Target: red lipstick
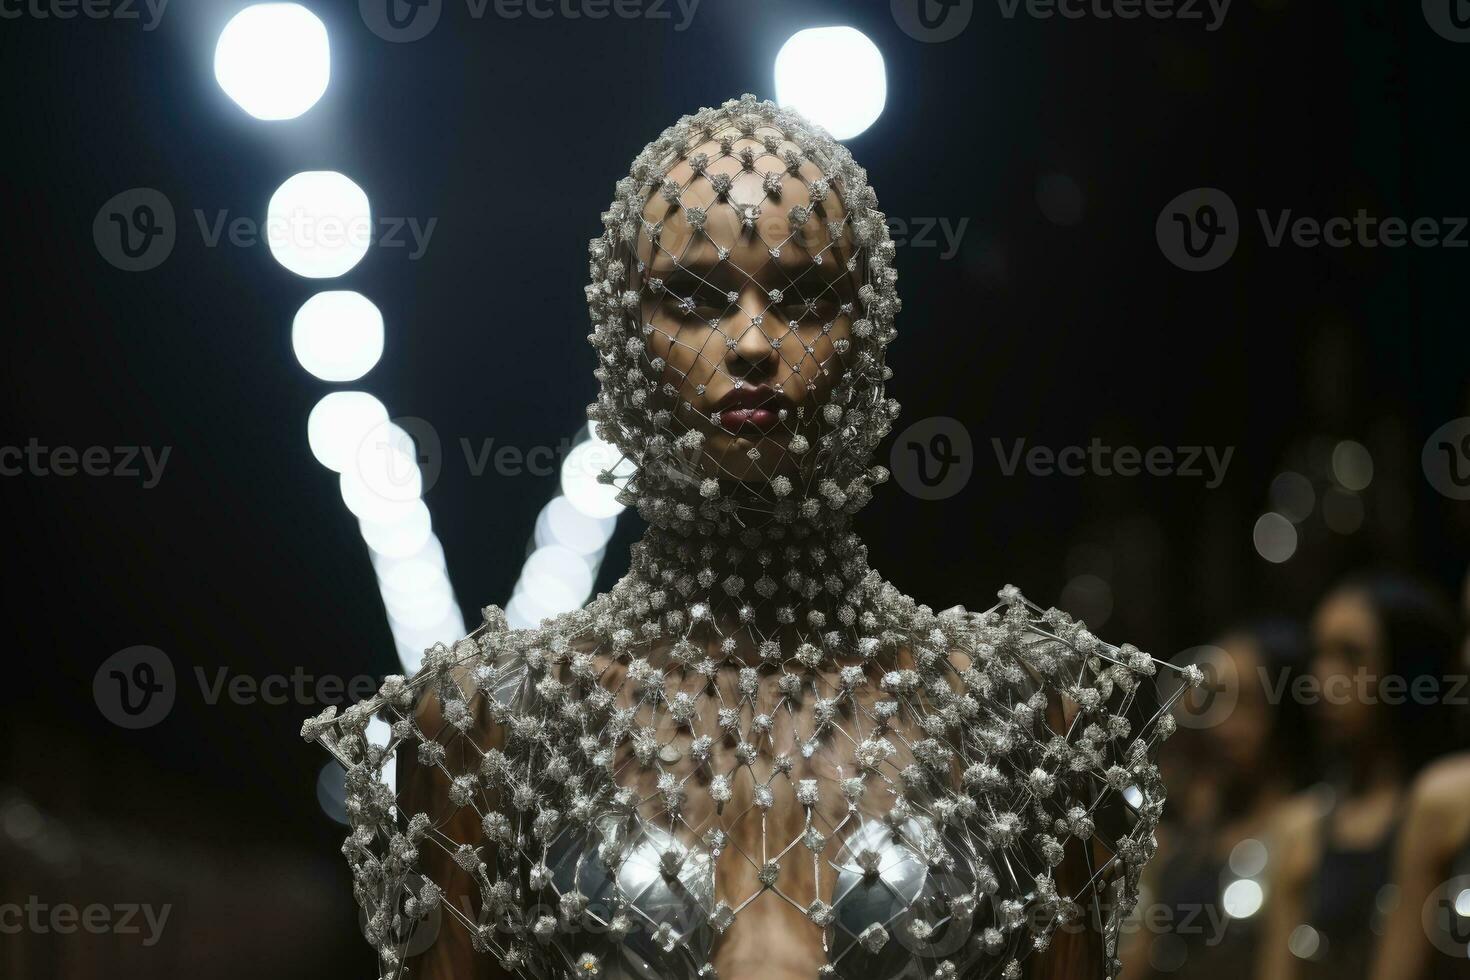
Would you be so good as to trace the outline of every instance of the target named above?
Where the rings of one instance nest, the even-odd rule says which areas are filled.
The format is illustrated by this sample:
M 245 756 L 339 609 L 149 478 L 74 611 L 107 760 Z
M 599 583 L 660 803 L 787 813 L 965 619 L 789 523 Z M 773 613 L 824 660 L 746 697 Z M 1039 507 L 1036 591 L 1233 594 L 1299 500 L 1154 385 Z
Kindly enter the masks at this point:
M 792 411 L 792 403 L 785 393 L 768 385 L 744 385 L 739 388 L 733 389 L 720 399 L 716 407 L 721 428 L 733 434 L 745 431 L 769 432 L 781 422 L 781 411 L 785 411 L 789 418 Z

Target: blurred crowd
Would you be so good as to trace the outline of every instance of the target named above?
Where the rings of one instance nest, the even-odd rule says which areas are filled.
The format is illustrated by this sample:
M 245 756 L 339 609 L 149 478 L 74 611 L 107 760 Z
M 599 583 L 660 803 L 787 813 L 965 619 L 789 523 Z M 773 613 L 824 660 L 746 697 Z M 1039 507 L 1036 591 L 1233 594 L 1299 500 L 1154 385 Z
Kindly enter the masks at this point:
M 1367 572 L 1343 578 L 1318 599 L 1306 622 L 1270 615 L 1234 623 L 1209 644 L 1180 655 L 1202 669 L 1207 682 L 1175 705 L 1179 729 L 1162 752 L 1170 794 L 1157 857 L 1146 869 L 1138 906 L 1126 923 L 1122 952 L 1126 980 L 1167 977 L 1279 980 L 1433 980 L 1470 977 L 1470 746 L 1466 728 L 1470 658 L 1470 576 L 1457 603 L 1427 583 L 1397 572 Z

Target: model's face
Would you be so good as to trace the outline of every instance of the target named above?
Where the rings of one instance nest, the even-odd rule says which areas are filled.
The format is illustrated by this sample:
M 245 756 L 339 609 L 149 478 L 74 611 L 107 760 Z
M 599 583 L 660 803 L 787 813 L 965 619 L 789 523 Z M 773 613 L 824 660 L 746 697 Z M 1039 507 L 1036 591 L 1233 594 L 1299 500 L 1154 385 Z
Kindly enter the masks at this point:
M 641 314 L 649 357 L 664 359 L 658 406 L 672 410 L 675 435 L 694 428 L 705 434 L 704 475 L 760 484 L 778 475 L 797 476 L 812 458 L 823 425 L 819 413 L 845 369 L 857 306 L 855 275 L 846 268 L 855 247 L 843 206 L 835 191 L 814 202 L 809 185 L 825 175 L 808 161 L 794 174 L 779 155 L 770 154 L 760 139 L 776 132 L 761 127 L 752 138 L 736 138 L 728 155 L 715 140 L 693 148 L 667 175 L 681 187 L 675 202 L 656 192 L 643 210 L 646 223 L 661 226 L 655 241 L 646 227 L 637 240 L 637 257 L 643 264 Z M 798 433 L 813 447 L 800 456 L 789 449 Z M 811 210 L 804 224 L 791 221 L 791 210 L 799 207 Z M 690 224 L 690 209 L 704 213 L 702 227 Z M 834 242 L 829 231 L 832 222 L 842 222 L 843 232 Z M 709 159 L 701 174 L 693 166 L 700 153 Z M 776 153 L 797 148 L 784 140 Z M 754 155 L 748 164 L 740 158 L 744 150 Z
M 1362 692 L 1376 693 L 1387 668 L 1387 658 L 1379 623 L 1369 602 L 1358 591 L 1344 590 L 1331 594 L 1318 609 L 1312 624 L 1313 656 L 1311 670 L 1321 689 L 1314 706 L 1324 741 L 1336 745 L 1356 744 L 1373 735 L 1378 722 L 1376 698 L 1364 697 Z

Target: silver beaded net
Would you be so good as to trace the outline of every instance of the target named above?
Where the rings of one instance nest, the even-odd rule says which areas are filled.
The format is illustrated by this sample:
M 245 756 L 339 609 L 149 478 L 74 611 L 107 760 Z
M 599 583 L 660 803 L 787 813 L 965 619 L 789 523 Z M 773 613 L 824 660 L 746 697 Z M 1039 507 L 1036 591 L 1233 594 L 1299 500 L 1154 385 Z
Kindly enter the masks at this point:
M 1170 703 L 1198 675 L 1098 639 L 1064 613 L 1034 606 L 1008 585 L 990 610 L 932 612 L 874 573 L 849 522 L 887 475 L 871 458 L 899 408 L 882 393 L 897 301 L 893 245 L 864 171 L 819 126 L 748 95 L 683 118 L 640 153 L 591 245 L 589 300 L 600 393 L 588 417 L 632 465 L 620 493 L 650 524 L 623 579 L 584 608 L 514 631 L 494 605 L 469 638 L 431 648 L 414 678 L 390 677 L 378 695 L 340 714 L 331 708 L 302 728 L 346 766 L 351 832 L 343 847 L 383 977 L 407 976 L 451 941 L 495 957 L 504 971 L 526 978 L 715 978 L 724 952 L 745 930 L 786 929 L 818 952 L 814 976 L 869 979 L 1017 977 L 1065 931 L 1098 936 L 1091 975 L 1115 975 L 1118 925 L 1131 908 L 1164 800 L 1155 746 L 1173 730 Z M 389 722 L 386 741 L 367 738 L 372 718 Z M 396 760 L 396 787 L 383 773 Z

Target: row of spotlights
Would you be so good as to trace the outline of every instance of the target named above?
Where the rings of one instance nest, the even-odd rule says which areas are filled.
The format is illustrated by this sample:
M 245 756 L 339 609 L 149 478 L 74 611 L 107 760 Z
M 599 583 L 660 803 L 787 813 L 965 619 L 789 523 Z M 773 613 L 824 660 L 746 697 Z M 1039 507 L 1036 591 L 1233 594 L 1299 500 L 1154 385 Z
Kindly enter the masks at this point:
M 221 88 L 250 115 L 260 120 L 277 121 L 297 118 L 314 106 L 327 89 L 331 73 L 331 51 L 326 27 L 316 15 L 297 3 L 262 3 L 245 8 L 227 23 L 215 48 L 214 71 Z M 880 50 L 866 35 L 848 26 L 831 26 L 798 31 L 779 48 L 774 65 L 774 84 L 777 103 L 794 108 L 826 128 L 836 140 L 849 139 L 863 132 L 877 120 L 886 105 L 886 67 Z M 842 84 L 833 84 L 833 65 L 842 65 Z
M 355 516 L 372 555 L 394 636 L 406 666 L 445 631 L 460 636 L 463 626 L 444 565 L 443 550 L 421 497 L 422 480 L 412 436 L 391 421 L 384 405 L 365 391 L 339 391 L 325 396 L 312 411 L 307 424 L 310 449 L 323 466 L 338 473 L 342 500 Z M 527 560 L 507 610 L 518 626 L 579 606 L 587 599 L 619 511 L 615 488 L 598 482 L 597 475 L 607 468 L 624 478 L 631 469 L 615 448 L 594 437 L 581 442 L 563 463 L 560 495 L 547 504 L 537 522 L 536 547 Z M 246 7 L 226 24 L 215 49 L 215 74 L 221 88 L 249 114 L 265 121 L 300 117 L 324 95 L 332 73 L 330 43 L 324 23 L 299 3 L 264 3 Z M 879 118 L 886 101 L 886 74 L 882 55 L 869 38 L 847 26 L 798 31 L 777 53 L 774 78 L 777 102 L 800 110 L 842 140 L 859 134 Z M 336 278 L 355 268 L 373 244 L 372 208 L 362 187 L 336 171 L 306 171 L 289 178 L 273 194 L 267 209 L 267 239 L 272 256 L 290 271 L 306 278 Z M 352 382 L 364 376 L 382 357 L 384 341 L 383 315 L 360 293 L 342 290 L 321 292 L 304 302 L 293 321 L 292 348 L 305 370 L 327 382 Z M 827 65 L 846 65 L 846 83 L 832 87 Z

